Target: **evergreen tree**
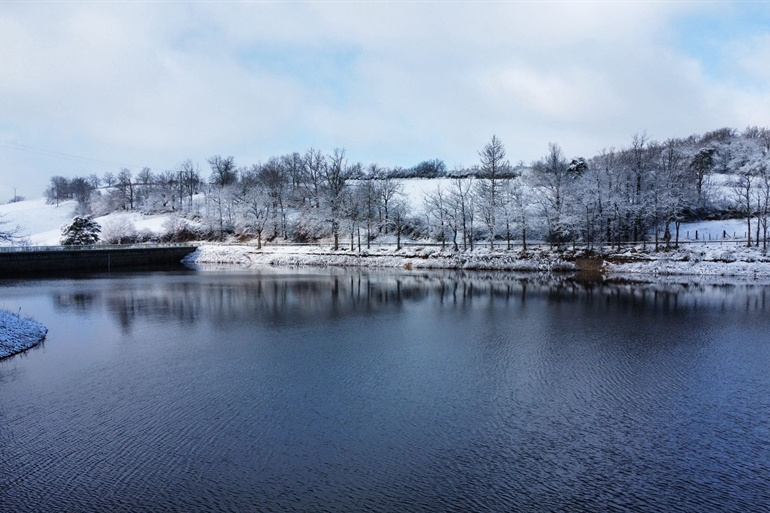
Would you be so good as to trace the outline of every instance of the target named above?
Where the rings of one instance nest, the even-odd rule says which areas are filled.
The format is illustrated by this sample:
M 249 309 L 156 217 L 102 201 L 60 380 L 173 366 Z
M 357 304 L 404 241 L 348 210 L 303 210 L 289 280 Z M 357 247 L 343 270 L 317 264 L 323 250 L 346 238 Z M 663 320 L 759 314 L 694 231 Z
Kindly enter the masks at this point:
M 61 245 L 86 245 L 95 244 L 99 239 L 99 235 L 101 231 L 101 226 L 89 216 L 76 216 L 70 224 L 62 226 L 62 236 L 60 240 Z

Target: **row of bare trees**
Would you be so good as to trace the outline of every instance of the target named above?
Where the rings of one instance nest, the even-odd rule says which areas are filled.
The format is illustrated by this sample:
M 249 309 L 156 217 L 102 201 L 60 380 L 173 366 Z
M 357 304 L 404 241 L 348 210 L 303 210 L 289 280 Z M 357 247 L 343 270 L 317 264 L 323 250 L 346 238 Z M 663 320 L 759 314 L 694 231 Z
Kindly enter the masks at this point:
M 510 248 L 512 237 L 517 237 L 526 250 L 527 233 L 533 231 L 555 246 L 582 243 L 590 248 L 596 245 L 620 246 L 625 243 L 652 243 L 656 248 L 679 244 L 679 229 L 682 222 L 717 215 L 741 215 L 747 218 L 750 245 L 752 217 L 756 219 L 754 242 L 766 244 L 767 220 L 770 216 L 770 164 L 765 139 L 753 141 L 730 131 L 718 131 L 700 138 L 671 139 L 661 143 L 652 141 L 644 134 L 635 135 L 627 148 L 605 150 L 589 160 L 578 158 L 567 161 L 558 145 L 550 143 L 548 154 L 528 167 L 513 167 L 506 158 L 504 145 L 494 136 L 479 154 L 480 165 L 471 177 L 455 178 L 427 193 L 424 200 L 427 226 L 432 237 L 457 249 L 472 248 L 475 240 L 487 240 L 490 246 L 503 239 Z M 715 196 L 711 178 L 720 165 L 737 177 L 730 185 L 732 192 L 729 198 Z
M 146 167 L 135 175 L 127 168 L 101 177 L 53 178 L 46 193 L 51 203 L 76 198 L 82 213 L 104 214 L 112 211 L 175 212 L 200 222 L 209 238 L 223 239 L 228 236 L 274 240 L 311 241 L 328 235 L 337 249 L 349 237 L 350 249 L 368 247 L 373 239 L 384 236 L 393 237 L 400 248 L 402 235 L 433 239 L 456 250 L 471 249 L 481 241 L 510 248 L 516 240 L 526 249 L 528 238 L 539 238 L 559 247 L 572 244 L 619 246 L 627 242 L 670 246 L 678 244 L 680 223 L 718 214 L 747 216 L 749 242 L 766 244 L 767 220 L 770 216 L 770 179 L 767 153 L 770 148 L 770 133 L 763 129 L 748 129 L 742 134 L 725 128 L 700 136 L 655 143 L 644 134 L 634 136 L 627 148 L 604 150 L 592 158 L 567 160 L 557 144 L 550 144 L 546 155 L 529 166 L 510 164 L 503 142 L 494 135 L 479 153 L 479 164 L 469 169 L 447 173 L 442 161 L 427 161 L 414 168 L 421 176 L 442 177 L 434 189 L 425 192 L 421 206 L 409 202 L 404 191 L 404 171 L 349 162 L 345 150 L 337 149 L 328 154 L 316 149 L 270 158 L 267 162 L 239 167 L 233 157 L 216 155 L 207 159 L 208 177 L 193 161 L 185 160 L 171 170 L 155 173 Z M 730 198 L 715 197 L 711 179 L 717 171 L 734 173 Z

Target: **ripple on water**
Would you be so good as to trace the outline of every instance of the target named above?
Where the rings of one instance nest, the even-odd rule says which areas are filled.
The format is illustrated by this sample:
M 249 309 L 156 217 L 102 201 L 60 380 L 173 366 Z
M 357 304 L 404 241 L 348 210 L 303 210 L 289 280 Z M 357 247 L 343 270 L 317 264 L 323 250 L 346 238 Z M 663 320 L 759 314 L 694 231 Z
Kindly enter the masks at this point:
M 414 280 L 372 276 L 335 281 L 325 276 L 285 277 L 204 274 L 185 277 L 123 277 L 118 288 L 109 280 L 42 286 L 30 295 L 46 306 L 53 286 L 60 298 L 69 286 L 94 288 L 86 312 L 59 311 L 45 322 L 51 330 L 46 352 L 0 366 L 0 511 L 710 511 L 770 511 L 770 365 L 766 316 L 728 306 L 748 303 L 720 289 L 717 310 L 711 309 L 707 292 L 687 290 L 675 312 L 655 307 L 656 295 L 627 297 L 622 289 L 612 291 L 610 302 L 571 292 L 566 296 L 530 285 L 525 295 L 516 283 L 490 291 L 486 281 L 458 286 L 464 293 L 450 296 L 451 278 Z M 163 310 L 130 306 L 162 303 Z

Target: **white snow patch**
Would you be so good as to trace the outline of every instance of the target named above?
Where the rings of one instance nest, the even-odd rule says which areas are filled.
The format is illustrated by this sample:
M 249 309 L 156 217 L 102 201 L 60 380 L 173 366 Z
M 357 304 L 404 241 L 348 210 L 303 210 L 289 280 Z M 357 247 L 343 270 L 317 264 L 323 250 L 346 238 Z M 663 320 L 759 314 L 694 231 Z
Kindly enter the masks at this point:
M 722 277 L 739 277 L 757 279 L 770 279 L 770 257 L 757 248 L 751 248 L 735 245 L 703 244 L 672 252 L 640 254 L 625 253 L 613 256 L 621 259 L 628 256 L 629 261 L 605 262 L 605 273 L 609 275 L 642 274 L 657 276 L 671 276 L 678 275 Z
M 688 223 L 682 223 L 680 226 L 680 241 L 685 240 L 713 241 L 724 240 L 724 242 L 738 240 L 746 240 L 747 226 L 747 220 L 745 219 L 735 219 L 704 221 L 700 221 Z M 757 220 L 752 218 L 752 240 L 754 239 Z M 672 224 L 672 233 L 674 228 Z
M 60 202 L 58 206 L 51 204 L 46 204 L 45 198 L 33 199 L 9 204 L 0 205 L 0 216 L 4 216 L 0 219 L 7 222 L 6 228 L 11 228 L 18 225 L 21 229 L 21 235 L 28 237 L 31 243 L 35 245 L 58 245 L 61 234 L 60 226 L 72 220 L 74 216 L 73 212 L 78 203 L 72 200 Z
M 27 238 L 32 245 L 41 246 L 56 246 L 60 244 L 61 232 L 61 226 L 72 221 L 77 202 L 73 200 L 62 202 L 58 205 L 47 204 L 45 198 L 38 198 L 4 205 L 0 205 L 0 221 L 7 221 L 6 229 L 19 225 L 23 236 Z M 156 235 L 162 234 L 166 221 L 173 217 L 173 214 L 143 215 L 137 212 L 116 212 L 94 219 L 103 226 L 114 218 L 124 218 L 130 220 L 138 231 L 149 230 Z
M 195 264 L 235 265 L 246 267 L 267 267 L 271 266 L 290 267 L 303 266 L 326 267 L 351 267 L 427 269 L 505 270 L 510 271 L 577 271 L 576 265 L 553 253 L 542 251 L 530 252 L 524 255 L 517 252 L 491 251 L 484 249 L 458 253 L 442 251 L 438 248 L 415 246 L 396 251 L 395 247 L 367 250 L 360 253 L 341 250 L 336 251 L 316 246 L 287 246 L 270 245 L 258 250 L 255 246 L 205 244 L 186 257 L 184 263 Z
M 28 319 L 24 319 L 16 315 L 9 312 L 0 310 L 0 358 L 4 358 L 24 351 L 40 343 L 45 337 L 48 330 L 41 324 L 35 321 Z
M 397 251 L 392 247 L 368 250 L 360 253 L 315 246 L 266 245 L 260 250 L 254 246 L 204 244 L 184 259 L 186 263 L 207 267 L 211 265 L 248 267 L 252 268 L 312 266 L 317 267 L 358 267 L 381 268 L 490 270 L 506 271 L 567 272 L 580 270 L 570 257 L 544 248 L 526 252 L 480 249 L 464 252 L 441 251 L 440 248 L 415 246 Z M 710 244 L 669 252 L 652 252 L 628 251 L 605 256 L 603 272 L 608 278 L 638 275 L 660 276 L 735 277 L 770 280 L 770 256 L 763 254 L 760 249 Z

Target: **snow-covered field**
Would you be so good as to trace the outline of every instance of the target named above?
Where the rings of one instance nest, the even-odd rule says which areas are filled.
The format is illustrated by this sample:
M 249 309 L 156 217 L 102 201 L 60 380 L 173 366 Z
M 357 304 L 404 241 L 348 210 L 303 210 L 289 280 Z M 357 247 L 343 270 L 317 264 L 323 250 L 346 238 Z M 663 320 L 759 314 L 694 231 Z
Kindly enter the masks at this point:
M 717 244 L 704 244 L 687 247 L 673 252 L 647 253 L 632 252 L 618 253 L 608 256 L 603 269 L 604 273 L 608 276 L 623 277 L 656 276 L 734 277 L 770 281 L 770 257 L 757 248 L 748 248 L 741 245 L 721 246 Z
M 0 358 L 4 358 L 24 351 L 40 343 L 45 337 L 47 333 L 47 329 L 41 324 L 35 321 L 28 319 L 24 319 L 16 315 L 0 309 Z
M 712 240 L 732 240 L 736 239 L 745 241 L 747 230 L 747 223 L 746 219 L 728 219 L 730 220 L 708 221 L 701 221 L 689 223 L 682 223 L 680 226 L 680 240 L 703 240 L 707 241 Z M 752 232 L 756 229 L 756 219 L 752 219 Z M 755 236 L 755 233 L 752 234 L 752 240 Z
M 8 204 L 0 205 L 0 221 L 6 222 L 4 228 L 11 228 L 17 226 L 21 229 L 21 235 L 26 238 L 29 244 L 37 246 L 49 246 L 58 245 L 61 237 L 61 226 L 72 221 L 77 203 L 73 200 L 62 202 L 58 205 L 46 204 L 45 197 Z M 172 215 L 168 214 L 146 216 L 139 213 L 114 213 L 94 219 L 104 228 L 111 223 L 126 220 L 131 221 L 138 231 L 147 229 L 158 235 L 162 232 L 164 224 Z
M 0 205 L 0 215 L 4 216 L 0 219 L 7 222 L 5 228 L 20 226 L 22 235 L 29 238 L 29 242 L 34 245 L 58 245 L 61 232 L 59 227 L 63 224 L 72 220 L 73 212 L 77 204 L 76 200 L 61 202 L 58 206 L 46 204 L 45 198 L 33 199 L 9 204 Z

